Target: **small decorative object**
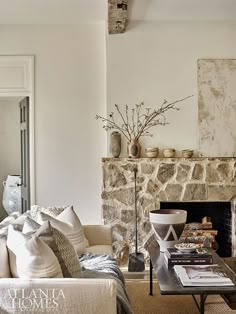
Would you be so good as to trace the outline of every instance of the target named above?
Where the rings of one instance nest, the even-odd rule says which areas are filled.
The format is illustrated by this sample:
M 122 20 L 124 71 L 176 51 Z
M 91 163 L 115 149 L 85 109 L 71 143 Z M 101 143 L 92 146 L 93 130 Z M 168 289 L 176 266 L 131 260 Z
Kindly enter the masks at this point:
M 159 148 L 155 147 L 157 148 L 153 147 L 155 148 L 146 148 L 145 150 L 147 157 L 151 158 L 155 158 L 157 157 L 159 152 Z
M 139 158 L 141 154 L 141 146 L 138 140 L 134 139 L 132 139 L 129 143 L 128 141 L 127 151 L 128 149 L 128 154 L 129 158 Z
M 129 255 L 128 271 L 133 272 L 141 272 L 145 270 L 145 264 L 144 257 L 143 253 L 139 252 L 138 251 L 138 222 L 137 203 L 137 191 L 136 187 L 137 177 L 137 167 L 135 167 L 133 171 L 134 171 L 134 181 L 135 185 L 134 189 L 135 197 L 135 221 L 135 252 L 130 254 Z
M 188 149 L 184 150 L 182 150 L 182 157 L 187 158 L 191 158 L 193 156 L 193 152 L 195 151 Z
M 164 157 L 170 157 L 168 158 L 173 157 L 174 157 L 176 151 L 174 150 L 176 149 L 170 148 L 166 149 L 163 149 L 163 153 Z
M 193 243 L 179 243 L 181 244 L 176 244 L 175 247 L 176 248 L 181 252 L 184 253 L 188 253 L 195 252 L 198 247 L 199 249 L 200 245 Z
M 133 146 L 132 140 L 139 141 L 140 137 L 148 136 L 152 136 L 149 130 L 154 127 L 160 125 L 164 126 L 169 123 L 166 120 L 165 113 L 169 110 L 179 110 L 180 108 L 176 107 L 176 104 L 185 100 L 193 96 L 187 96 L 187 97 L 174 101 L 170 103 L 168 101 L 164 100 L 160 107 L 155 109 L 148 108 L 144 108 L 144 102 L 137 104 L 129 109 L 127 104 L 123 113 L 117 104 L 114 105 L 119 116 L 120 124 L 115 121 L 114 112 L 111 112 L 107 118 L 97 115 L 94 117 L 98 120 L 99 118 L 103 123 L 103 127 L 106 131 L 115 130 L 119 131 L 127 140 L 129 145 L 133 148 L 133 153 L 128 147 L 129 156 L 136 158 L 140 157 L 141 147 L 139 149 L 137 142 Z
M 114 158 L 118 158 L 120 154 L 121 150 L 121 136 L 119 132 L 115 131 L 113 131 L 110 136 L 110 147 L 111 153 Z
M 3 198 L 2 203 L 4 208 L 8 215 L 16 211 L 20 213 L 21 211 L 21 176 L 19 175 L 8 175 L 6 181 L 3 182 Z
M 160 251 L 165 252 L 169 248 L 174 247 L 177 243 L 184 229 L 185 223 L 186 223 L 187 213 L 186 211 L 177 209 L 163 209 L 159 210 L 150 211 L 149 216 L 152 227 L 154 231 L 154 234 L 160 246 Z

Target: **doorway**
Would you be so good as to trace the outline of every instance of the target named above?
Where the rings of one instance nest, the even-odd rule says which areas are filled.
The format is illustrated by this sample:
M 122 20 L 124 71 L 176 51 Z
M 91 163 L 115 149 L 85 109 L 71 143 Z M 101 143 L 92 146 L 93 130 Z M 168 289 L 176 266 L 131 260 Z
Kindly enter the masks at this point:
M 27 206 L 35 204 L 35 166 L 34 143 L 34 56 L 0 56 L 0 101 L 11 103 L 13 111 L 18 110 L 13 115 L 18 117 L 15 127 L 19 125 L 18 132 L 19 140 L 20 136 L 20 129 L 23 129 L 20 125 L 20 112 L 19 103 L 23 98 L 27 97 L 29 110 L 29 136 L 28 140 L 29 144 L 29 164 L 28 175 L 30 179 L 29 193 L 31 198 L 30 202 Z M 14 160 L 14 167 L 2 170 L 3 166 L 0 163 L 0 173 L 5 176 L 9 174 L 20 174 L 20 170 L 21 166 L 20 162 L 23 158 L 20 158 L 21 148 L 17 143 L 18 151 L 13 152 L 13 147 L 12 152 L 19 156 L 18 161 Z M 2 208 L 2 194 L 0 194 L 0 208 Z M 0 193 L 2 188 L 2 178 L 0 176 Z M 1 219 L 1 210 L 0 212 L 0 221 Z M 1 147 L 0 152 L 4 149 Z M 12 146 L 10 142 L 8 146 Z M 7 140 L 4 144 L 7 145 Z M 6 132 L 9 132 L 8 128 Z
M 1 147 L 0 162 L 0 221 L 7 216 L 2 204 L 3 196 L 4 185 L 6 185 L 6 180 L 8 175 L 20 175 L 21 152 L 20 149 L 20 129 L 19 106 L 19 102 L 23 99 L 20 97 L 0 97 L 0 143 Z
M 30 206 L 30 191 L 29 187 L 30 181 L 29 170 L 30 172 L 29 153 L 29 123 L 28 119 L 29 115 L 29 102 L 28 97 L 0 97 L 0 143 L 1 147 L 0 162 L 0 221 L 6 217 L 9 214 L 15 211 L 24 212 L 28 210 Z

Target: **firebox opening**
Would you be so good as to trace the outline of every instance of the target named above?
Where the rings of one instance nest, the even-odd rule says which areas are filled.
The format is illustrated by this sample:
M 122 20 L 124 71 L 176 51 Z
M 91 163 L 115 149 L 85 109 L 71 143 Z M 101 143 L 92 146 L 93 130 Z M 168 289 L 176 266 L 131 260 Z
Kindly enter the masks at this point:
M 202 222 L 202 218 L 206 216 L 211 217 L 212 229 L 219 231 L 215 238 L 218 246 L 217 254 L 222 257 L 228 257 L 232 256 L 232 225 L 231 202 L 160 202 L 160 209 L 182 209 L 187 211 L 187 223 L 199 222 L 200 223 Z

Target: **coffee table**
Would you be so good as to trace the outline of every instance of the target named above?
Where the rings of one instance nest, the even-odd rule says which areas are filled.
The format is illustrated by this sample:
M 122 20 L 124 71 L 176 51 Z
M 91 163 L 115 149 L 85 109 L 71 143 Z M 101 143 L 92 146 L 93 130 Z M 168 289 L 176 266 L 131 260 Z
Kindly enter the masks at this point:
M 208 295 L 219 295 L 236 294 L 236 275 L 224 262 L 214 251 L 212 251 L 213 257 L 213 263 L 220 265 L 227 274 L 234 284 L 234 286 L 220 286 L 208 287 L 204 286 L 200 287 L 184 287 L 176 276 L 173 266 L 168 268 L 168 267 L 164 259 L 164 253 L 161 253 L 157 244 L 151 244 L 148 249 L 150 257 L 150 295 L 153 295 L 153 271 L 157 277 L 157 282 L 159 286 L 161 295 L 192 295 L 194 301 L 200 313 L 202 314 L 204 313 L 205 301 Z M 198 294 L 200 298 L 199 303 L 196 298 L 196 297 Z

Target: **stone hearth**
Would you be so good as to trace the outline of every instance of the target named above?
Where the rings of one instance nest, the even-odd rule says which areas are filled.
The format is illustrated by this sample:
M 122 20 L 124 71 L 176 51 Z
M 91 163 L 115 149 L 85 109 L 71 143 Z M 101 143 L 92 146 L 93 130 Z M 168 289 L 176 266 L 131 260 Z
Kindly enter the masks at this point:
M 149 242 L 153 240 L 153 234 L 149 220 L 149 211 L 160 208 L 160 201 L 171 202 L 230 201 L 236 196 L 236 158 L 155 158 L 151 159 L 147 158 L 134 159 L 122 158 L 102 158 L 103 172 L 102 209 L 104 223 L 113 225 L 113 229 L 114 247 L 115 255 L 121 265 L 127 263 L 128 255 L 134 249 L 134 199 L 134 167 L 138 168 L 137 177 L 137 197 L 138 219 L 138 238 L 139 250 L 147 256 L 145 248 Z M 232 213 L 233 239 L 235 236 L 235 202 L 232 200 Z M 232 240 L 233 250 L 232 254 L 236 256 L 236 241 Z

